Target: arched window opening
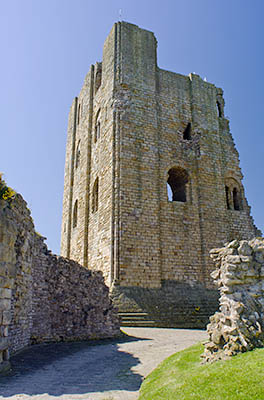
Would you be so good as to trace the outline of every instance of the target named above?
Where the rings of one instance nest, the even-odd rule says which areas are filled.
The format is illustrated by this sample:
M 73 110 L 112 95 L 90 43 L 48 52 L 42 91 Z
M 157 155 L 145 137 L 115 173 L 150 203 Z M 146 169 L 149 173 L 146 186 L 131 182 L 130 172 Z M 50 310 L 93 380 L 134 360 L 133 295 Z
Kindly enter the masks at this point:
M 102 65 L 101 63 L 97 63 L 97 68 L 95 76 L 95 94 L 101 85 L 102 77 Z
M 94 139 L 95 144 L 100 137 L 100 109 L 99 109 L 96 115 L 95 122 L 95 126 Z
M 99 182 L 98 177 L 97 177 L 94 183 L 92 195 L 92 211 L 93 213 L 97 211 L 98 209 L 98 198 L 99 186 Z
M 230 191 L 228 187 L 229 186 L 225 186 L 226 200 L 227 209 L 230 209 Z
M 188 123 L 187 127 L 186 128 L 183 133 L 183 139 L 186 140 L 191 140 L 191 123 Z
M 79 140 L 76 151 L 75 162 L 75 167 L 78 168 L 80 161 L 80 154 L 81 156 L 80 151 L 80 140 Z
M 175 201 L 186 202 L 186 185 L 188 182 L 188 175 L 187 171 L 180 167 L 174 167 L 169 170 L 168 174 L 169 176 L 167 182 L 169 186 L 171 191 L 171 196 L 168 189 L 168 200 L 171 201 Z M 172 197 L 172 200 L 170 200 L 170 197 Z
M 234 210 L 240 210 L 240 204 L 239 193 L 236 187 L 235 189 L 234 187 L 233 192 L 233 200 Z
M 227 209 L 232 210 L 237 210 L 235 211 L 243 210 L 243 206 L 241 194 L 240 185 L 238 181 L 232 177 L 227 177 L 225 180 L 225 185 L 226 203 Z
M 76 200 L 74 205 L 73 214 L 73 227 L 74 229 L 77 225 L 78 213 L 78 200 Z

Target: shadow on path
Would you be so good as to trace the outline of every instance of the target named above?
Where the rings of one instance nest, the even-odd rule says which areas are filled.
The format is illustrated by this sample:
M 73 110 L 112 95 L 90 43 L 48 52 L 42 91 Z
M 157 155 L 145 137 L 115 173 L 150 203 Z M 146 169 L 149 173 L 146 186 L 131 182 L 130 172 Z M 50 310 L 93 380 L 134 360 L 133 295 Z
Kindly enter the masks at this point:
M 8 375 L 0 377 L 0 395 L 4 397 L 8 397 L 19 394 L 36 395 L 47 393 L 54 396 L 59 396 L 65 394 L 80 394 L 118 390 L 137 391 L 142 383 L 142 376 L 131 371 L 131 368 L 139 363 L 139 359 L 128 353 L 118 349 L 118 344 L 130 341 L 141 341 L 150 339 L 126 336 L 120 339 L 82 342 L 49 344 L 35 345 L 15 355 L 11 358 L 12 370 Z

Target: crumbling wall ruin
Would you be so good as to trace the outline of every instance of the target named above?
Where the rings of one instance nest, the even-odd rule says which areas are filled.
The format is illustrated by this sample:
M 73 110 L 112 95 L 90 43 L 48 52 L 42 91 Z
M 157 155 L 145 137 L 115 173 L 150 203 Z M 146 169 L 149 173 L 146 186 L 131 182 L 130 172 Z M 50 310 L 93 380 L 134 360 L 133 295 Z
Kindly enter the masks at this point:
M 202 357 L 206 361 L 213 361 L 226 358 L 241 352 L 249 351 L 255 348 L 264 346 L 264 238 L 255 238 L 249 241 L 243 240 L 241 241 L 235 240 L 226 245 L 225 247 L 211 250 L 210 254 L 215 262 L 217 268 L 211 275 L 219 287 L 220 293 L 220 311 L 215 313 L 210 319 L 210 323 L 207 327 L 210 341 L 205 344 L 205 350 Z
M 118 315 L 108 297 L 108 289 L 105 285 L 101 272 L 87 270 L 76 262 L 55 255 L 50 252 L 44 242 L 44 238 L 35 232 L 34 225 L 25 201 L 19 194 L 11 201 L 0 200 L 0 370 L 8 366 L 9 355 L 31 344 L 46 341 L 71 340 L 80 340 L 111 337 L 118 336 L 120 332 Z

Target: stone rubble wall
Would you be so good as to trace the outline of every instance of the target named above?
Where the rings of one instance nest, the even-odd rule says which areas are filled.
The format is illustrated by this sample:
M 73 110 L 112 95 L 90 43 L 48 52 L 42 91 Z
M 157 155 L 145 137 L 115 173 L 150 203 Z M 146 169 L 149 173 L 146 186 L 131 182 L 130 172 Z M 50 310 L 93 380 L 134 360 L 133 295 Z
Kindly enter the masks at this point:
M 39 253 L 35 257 L 36 262 L 33 271 L 33 325 L 31 333 L 31 341 L 39 343 L 45 341 L 75 340 L 98 339 L 118 336 L 120 331 L 118 315 L 109 299 L 109 288 L 104 284 L 104 280 L 101 272 L 88 270 L 81 266 L 76 262 L 62 257 L 51 254 L 43 242 L 42 238 L 39 238 Z
M 0 371 L 8 366 L 9 355 L 24 348 L 33 343 L 38 343 L 46 341 L 71 340 L 79 340 L 114 337 L 120 334 L 118 315 L 108 297 L 108 289 L 105 285 L 101 272 L 87 270 L 76 262 L 53 254 L 48 249 L 44 242 L 44 238 L 35 232 L 33 221 L 27 208 L 26 203 L 20 195 L 16 195 L 15 199 L 10 203 L 4 200 L 0 200 Z
M 209 362 L 229 357 L 241 352 L 249 351 L 255 348 L 264 346 L 264 238 L 255 238 L 249 241 L 243 240 L 242 241 L 234 240 L 222 248 L 215 249 L 211 250 L 210 254 L 214 261 L 217 268 L 211 275 L 215 281 L 220 291 L 220 310 L 210 317 L 210 322 L 207 327 L 207 331 L 209 335 L 209 340 L 205 345 L 205 350 L 203 356 L 204 362 Z
M 12 220 L 12 214 L 9 208 L 5 207 L 6 202 L 0 199 L 0 370 L 4 369 L 8 365 L 9 353 L 8 328 L 11 321 L 11 302 L 12 290 L 14 286 L 14 275 L 16 258 L 14 249 L 17 233 L 17 227 Z
M 29 211 L 26 206 L 26 203 L 20 195 L 17 195 L 15 200 L 12 201 L 11 205 L 6 208 L 5 220 L 11 221 L 16 230 L 14 237 L 14 244 L 10 250 L 13 254 L 14 263 L 11 267 L 12 277 L 14 281 L 11 298 L 11 317 L 8 334 L 9 344 L 9 348 L 10 354 L 29 345 L 32 326 L 32 272 L 36 234 L 34 229 L 34 225 Z

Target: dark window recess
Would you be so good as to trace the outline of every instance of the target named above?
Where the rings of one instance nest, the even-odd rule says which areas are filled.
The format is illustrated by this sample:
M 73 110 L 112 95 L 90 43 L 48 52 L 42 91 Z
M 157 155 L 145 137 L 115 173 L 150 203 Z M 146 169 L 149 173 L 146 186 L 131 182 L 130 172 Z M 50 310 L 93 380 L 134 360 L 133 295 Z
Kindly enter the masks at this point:
M 225 187 L 226 203 L 227 209 L 231 210 L 235 210 L 238 211 L 243 210 L 243 205 L 241 193 L 238 182 L 237 182 L 233 179 L 229 179 L 229 183 L 226 183 Z
M 183 139 L 186 140 L 191 140 L 191 123 L 188 123 L 187 127 L 186 128 L 183 133 Z
M 219 101 L 217 101 L 218 118 L 219 116 L 221 119 L 222 115 L 222 110 L 221 105 Z
M 75 163 L 75 167 L 78 168 L 80 161 L 80 155 L 81 157 L 80 148 L 80 140 L 79 140 L 76 152 Z
M 101 85 L 102 77 L 102 70 L 101 66 L 98 65 L 98 68 L 96 72 L 95 79 L 95 94 L 97 91 Z
M 233 190 L 233 198 L 234 210 L 240 210 L 240 204 L 239 193 L 237 189 L 235 187 Z
M 95 122 L 94 140 L 95 144 L 97 141 L 100 137 L 100 109 L 99 109 L 96 115 Z
M 230 206 L 230 191 L 228 187 L 229 186 L 225 186 L 226 200 L 227 209 L 228 209 L 232 208 Z
M 92 211 L 93 213 L 97 211 L 98 209 L 98 198 L 99 186 L 99 182 L 98 177 L 97 177 L 94 183 L 92 197 Z
M 77 116 L 77 126 L 79 124 L 80 120 L 80 109 L 81 105 L 79 103 L 78 107 Z
M 74 205 L 73 214 L 73 227 L 74 229 L 77 225 L 78 213 L 78 200 L 76 200 Z
M 186 185 L 188 182 L 188 175 L 187 171 L 180 167 L 174 167 L 169 170 L 168 174 L 169 176 L 167 182 L 169 186 L 168 187 L 168 200 L 171 201 L 175 201 L 186 202 Z
M 100 137 L 100 121 L 98 121 L 95 127 L 95 143 Z

